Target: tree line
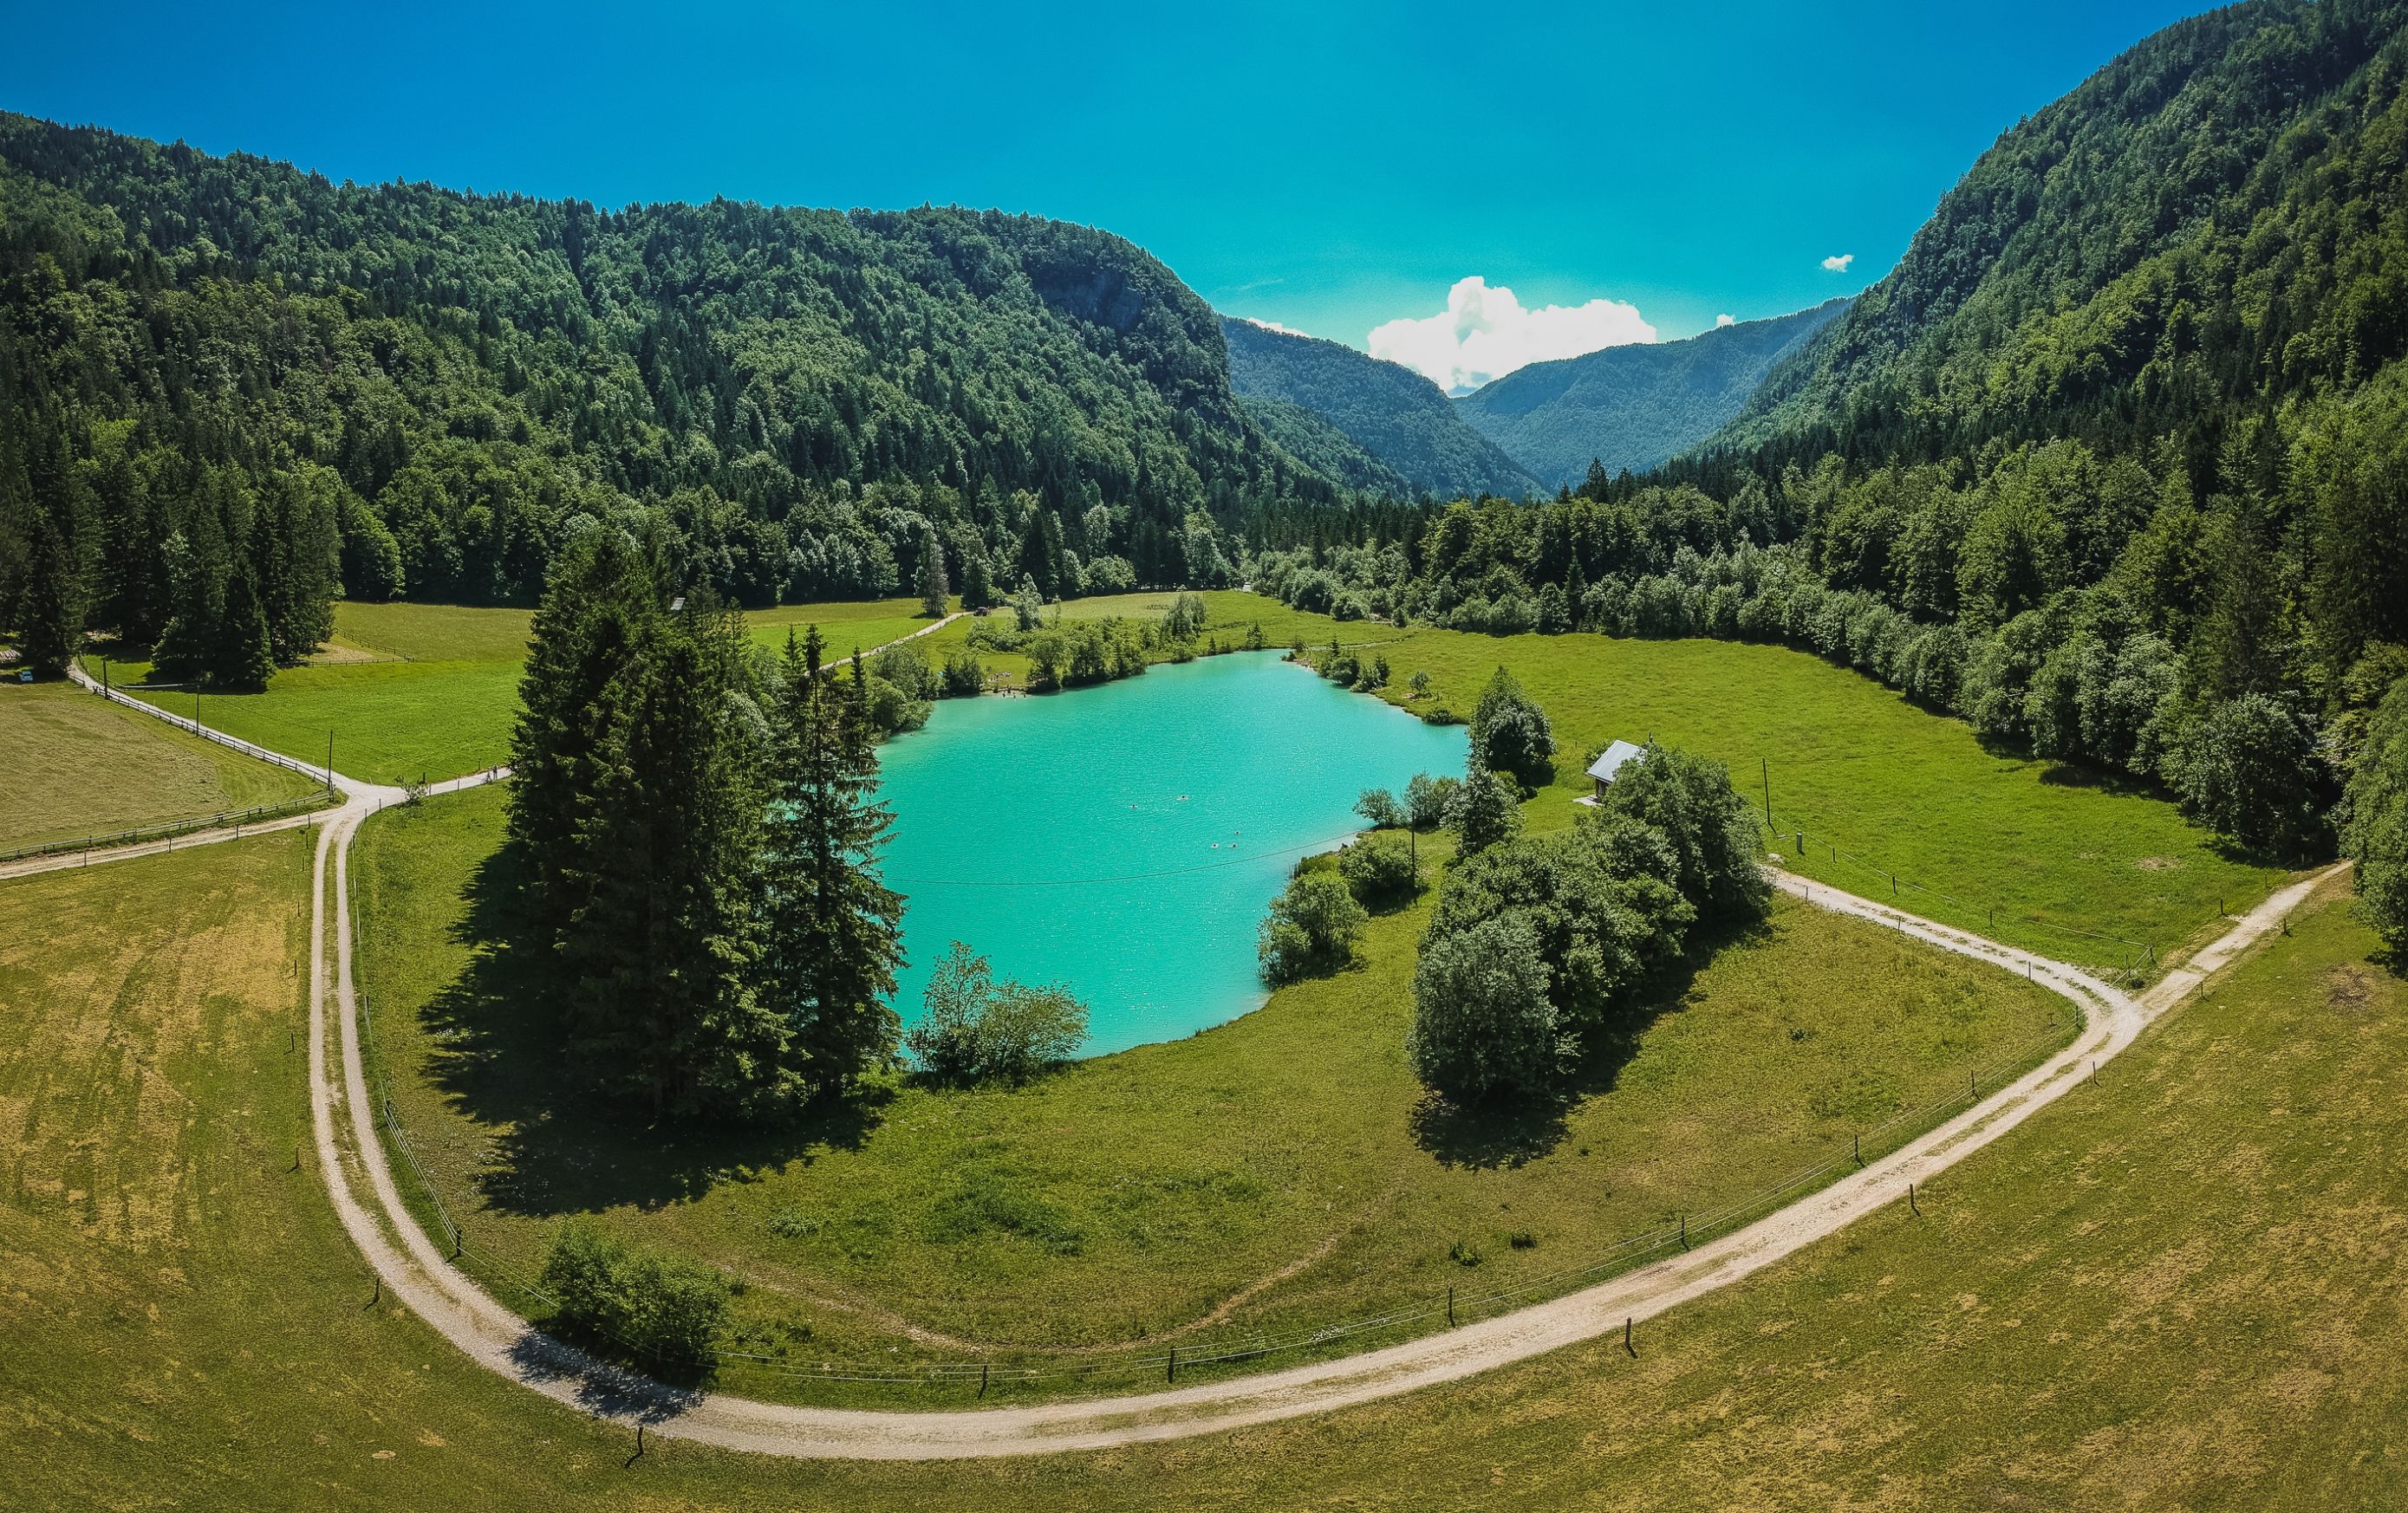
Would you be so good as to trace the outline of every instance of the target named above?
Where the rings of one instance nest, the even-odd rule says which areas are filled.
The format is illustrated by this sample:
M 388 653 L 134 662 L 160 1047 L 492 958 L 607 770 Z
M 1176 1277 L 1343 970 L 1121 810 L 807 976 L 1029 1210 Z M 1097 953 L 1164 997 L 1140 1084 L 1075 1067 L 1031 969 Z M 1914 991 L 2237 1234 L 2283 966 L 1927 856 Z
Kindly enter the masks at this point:
M 895 1053 L 900 1026 L 887 1001 L 900 960 L 901 898 L 879 879 L 877 862 L 891 818 L 876 797 L 878 765 L 867 676 L 857 657 L 848 672 L 824 666 L 817 627 L 773 657 L 753 646 L 737 612 L 702 595 L 666 595 L 660 548 L 599 525 L 567 543 L 534 622 L 513 749 L 507 835 L 518 866 L 519 947 L 544 961 L 566 1059 L 590 1086 L 664 1116 L 761 1121 L 791 1117 L 812 1098 L 838 1094 Z
M 738 605 L 882 597 L 946 583 L 976 607 L 1032 578 L 1045 598 L 1234 580 L 1250 521 L 1304 519 L 1352 497 L 1271 443 L 1230 393 L 1219 319 L 1155 261 L 1119 237 L 1035 218 L 941 209 L 850 215 L 718 202 L 600 212 L 580 202 L 464 194 L 423 185 L 339 185 L 285 165 L 0 114 L 0 618 L 49 666 L 90 627 L 148 647 L 180 619 L 191 636 L 167 648 L 184 675 L 254 687 L 265 664 L 290 661 L 332 596 L 532 604 L 566 541 L 597 523 L 660 542 L 680 581 Z

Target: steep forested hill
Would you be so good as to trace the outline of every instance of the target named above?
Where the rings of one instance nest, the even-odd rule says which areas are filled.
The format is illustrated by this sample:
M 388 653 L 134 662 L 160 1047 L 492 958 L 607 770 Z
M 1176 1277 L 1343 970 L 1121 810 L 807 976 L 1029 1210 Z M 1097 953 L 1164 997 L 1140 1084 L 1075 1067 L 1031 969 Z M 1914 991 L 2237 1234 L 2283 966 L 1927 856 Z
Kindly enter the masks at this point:
M 2070 437 L 2117 450 L 2178 434 L 2195 468 L 2210 466 L 2229 423 L 2273 402 L 2357 385 L 2408 349 L 2401 297 L 2402 250 L 2408 248 L 2408 122 L 2401 112 L 2401 5 L 2395 0 L 2258 0 L 2187 20 L 2148 38 L 1999 139 L 1945 198 L 1894 270 L 1773 376 L 1715 445 L 1811 457 L 1829 448 L 1860 459 L 1973 458 L 1986 442 Z
M 1423 491 L 1361 446 L 1327 420 L 1300 405 L 1266 395 L 1240 393 L 1240 403 L 1271 438 L 1305 465 L 1351 488 L 1410 499 Z
M 1772 365 L 1843 310 L 1847 301 L 1836 300 L 1791 315 L 1734 324 L 1682 341 L 1613 347 L 1570 359 L 1532 364 L 1452 402 L 1463 419 L 1550 488 L 1581 483 L 1594 460 L 1609 474 L 1647 471 L 1702 441 L 1740 413 Z
M 2408 929 L 2408 0 L 2253 0 L 2160 31 L 2000 139 L 1947 197 L 1895 270 L 1777 367 L 1745 414 L 1710 445 L 1647 476 L 1595 478 L 1561 503 L 1449 507 L 1411 552 L 1375 547 L 1258 553 L 1254 581 L 1296 602 L 1484 630 L 1732 636 L 1805 647 L 1965 719 L 1999 746 L 2159 784 L 2240 844 L 2290 859 L 2353 851 L 2370 903 Z
M 1286 520 L 1339 501 L 1339 490 L 1269 441 L 1231 392 L 1218 318 L 1157 261 L 1117 236 L 1056 221 L 954 209 L 850 214 L 720 202 L 599 211 L 584 203 L 465 194 L 420 184 L 339 185 L 286 165 L 0 114 L 0 618 L 36 578 L 27 563 L 65 553 L 93 620 L 146 639 L 178 627 L 209 639 L 264 615 L 279 658 L 308 642 L 331 572 L 354 594 L 522 600 L 535 592 L 553 547 L 581 518 L 646 520 L 688 580 L 744 600 L 882 594 L 910 583 L 924 539 L 934 539 L 958 586 L 975 564 L 1004 587 L 1033 575 L 1048 592 L 1226 576 L 1238 525 L 1263 512 Z
M 1412 485 L 1409 491 L 1448 499 L 1484 493 L 1518 498 L 1538 491 L 1538 483 L 1507 454 L 1462 422 L 1436 384 L 1400 364 L 1375 359 L 1338 342 L 1269 330 L 1244 320 L 1223 318 L 1232 384 L 1244 399 L 1282 401 L 1318 417 Z M 1374 476 L 1347 479 L 1365 489 L 1382 486 Z

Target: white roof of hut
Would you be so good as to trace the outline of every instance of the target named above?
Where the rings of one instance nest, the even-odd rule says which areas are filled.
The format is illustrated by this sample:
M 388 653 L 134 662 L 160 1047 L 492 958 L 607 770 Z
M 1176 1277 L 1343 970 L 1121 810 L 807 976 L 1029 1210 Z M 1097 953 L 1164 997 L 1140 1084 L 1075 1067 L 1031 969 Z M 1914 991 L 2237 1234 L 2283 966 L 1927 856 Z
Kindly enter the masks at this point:
M 1626 741 L 1614 740 L 1587 769 L 1587 775 L 1602 783 L 1611 782 L 1622 765 L 1633 759 L 1643 755 L 1643 749 Z

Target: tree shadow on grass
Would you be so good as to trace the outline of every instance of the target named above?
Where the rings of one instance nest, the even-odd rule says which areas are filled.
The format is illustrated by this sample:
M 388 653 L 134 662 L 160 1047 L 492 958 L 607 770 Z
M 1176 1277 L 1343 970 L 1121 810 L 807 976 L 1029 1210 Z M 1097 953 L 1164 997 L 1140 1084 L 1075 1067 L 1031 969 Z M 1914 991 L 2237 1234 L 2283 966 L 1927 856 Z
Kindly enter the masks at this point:
M 473 1179 L 489 1209 L 523 1216 L 545 1217 L 630 1205 L 648 1209 L 696 1198 L 723 1182 L 753 1180 L 829 1149 L 858 1149 L 879 1123 L 892 1090 L 869 1086 L 844 1099 L 815 1104 L 792 1123 L 759 1129 L 689 1120 L 663 1120 L 590 1092 L 562 1052 L 563 1033 L 541 949 L 523 944 L 514 914 L 520 863 L 507 846 L 478 864 L 464 891 L 468 906 L 452 936 L 473 949 L 466 967 L 419 1011 L 427 1048 L 426 1077 L 460 1114 L 492 1133 L 483 1164 Z
M 1483 1169 L 1513 1168 L 1553 1152 L 1564 1140 L 1571 1112 L 1586 1100 L 1612 1092 L 1638 1051 L 1644 1034 L 1662 1017 L 1687 1006 L 1698 977 L 1727 949 L 1771 943 L 1783 928 L 1770 919 L 1714 922 L 1694 931 L 1682 956 L 1647 981 L 1628 1013 L 1582 1039 L 1568 1073 L 1547 1093 L 1484 1105 L 1461 1106 L 1435 1093 L 1426 1093 L 1409 1116 L 1414 1142 L 1445 1165 Z

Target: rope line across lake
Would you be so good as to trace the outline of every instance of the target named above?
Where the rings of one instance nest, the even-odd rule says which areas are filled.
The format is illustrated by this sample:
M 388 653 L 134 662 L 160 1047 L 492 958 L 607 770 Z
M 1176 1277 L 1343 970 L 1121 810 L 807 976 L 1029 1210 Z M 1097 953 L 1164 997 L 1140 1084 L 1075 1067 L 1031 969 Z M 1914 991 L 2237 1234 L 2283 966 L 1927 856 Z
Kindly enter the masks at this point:
M 1085 886 L 1162 878 L 1240 865 L 1260 860 L 1322 850 L 1352 839 L 1367 832 L 1352 831 L 1336 835 L 1285 848 L 1253 852 L 1217 862 L 1150 872 L 1073 878 L 1027 878 L 885 879 L 888 886 L 908 893 L 912 889 L 941 887 L 982 888 L 1050 887 Z

